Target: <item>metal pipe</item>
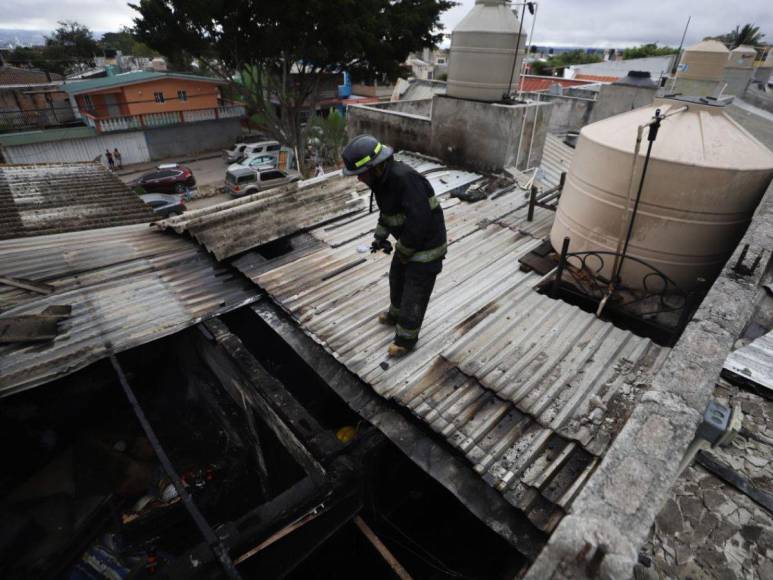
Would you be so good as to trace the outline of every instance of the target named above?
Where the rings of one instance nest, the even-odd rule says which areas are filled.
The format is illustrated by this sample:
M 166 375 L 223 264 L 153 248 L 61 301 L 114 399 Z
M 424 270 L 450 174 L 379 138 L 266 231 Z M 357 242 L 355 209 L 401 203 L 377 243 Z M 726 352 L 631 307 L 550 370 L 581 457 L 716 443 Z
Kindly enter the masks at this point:
M 630 209 L 631 199 L 633 195 L 636 171 L 643 134 L 644 129 L 652 125 L 656 121 L 653 119 L 647 123 L 640 125 L 637 129 L 637 135 L 632 162 L 631 171 L 625 205 L 622 215 L 618 237 L 618 244 L 615 251 L 616 255 L 612 270 L 612 272 L 617 271 L 618 263 L 623 244 L 623 237 L 629 222 L 632 216 L 628 216 Z M 683 106 L 661 117 L 661 121 L 670 117 L 688 110 L 689 106 Z M 615 281 L 611 280 L 612 284 Z
M 551 297 L 557 300 L 560 287 L 561 279 L 565 265 L 570 241 L 570 237 L 565 237 L 563 241 L 561 253 L 556 271 L 556 273 L 551 291 Z
M 537 12 L 539 9 L 539 2 L 531 2 L 534 7 L 534 14 L 531 18 L 531 29 L 529 32 L 529 37 L 526 39 L 529 43 L 526 48 L 526 53 L 523 58 L 523 63 L 521 66 L 521 75 L 523 75 L 524 70 L 526 67 L 526 59 L 531 53 L 531 48 L 534 43 L 534 25 L 537 21 Z M 518 98 L 521 99 L 521 84 L 519 76 L 518 89 Z
M 139 422 L 160 462 L 163 468 L 197 527 L 219 562 L 226 576 L 233 580 L 242 579 L 229 555 L 227 549 L 208 523 L 194 502 L 172 464 L 140 405 L 125 375 L 121 366 L 112 350 L 112 346 L 107 344 L 110 362 Z
M 378 552 L 393 571 L 397 577 L 403 580 L 412 580 L 411 576 L 395 557 L 387 547 L 359 515 L 354 518 L 354 522 L 358 528 Z
M 535 113 L 533 123 L 533 125 L 527 158 L 526 169 L 524 170 L 529 171 L 530 167 L 531 156 L 533 148 L 533 144 L 536 131 L 537 124 L 537 120 L 541 110 L 541 105 L 535 105 Z
M 524 107 L 523 112 L 521 123 L 521 127 L 516 157 L 515 166 L 516 170 L 519 170 L 518 164 L 519 164 L 522 143 L 524 128 L 527 112 L 527 107 Z
M 521 18 L 519 24 L 519 29 L 515 47 L 514 60 L 511 71 L 510 79 L 503 97 L 503 102 L 509 102 L 512 89 L 513 76 L 517 65 L 517 58 L 519 50 L 522 31 L 523 23 L 523 19 L 525 16 L 525 12 L 527 3 L 523 3 Z

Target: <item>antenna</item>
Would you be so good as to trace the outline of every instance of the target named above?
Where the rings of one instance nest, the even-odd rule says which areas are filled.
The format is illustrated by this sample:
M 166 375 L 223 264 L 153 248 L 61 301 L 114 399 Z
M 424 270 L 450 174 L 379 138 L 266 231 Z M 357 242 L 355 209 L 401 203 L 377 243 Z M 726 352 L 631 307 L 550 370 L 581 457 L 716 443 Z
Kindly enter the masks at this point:
M 685 27 L 678 51 L 677 56 L 674 60 L 671 72 L 674 76 L 677 70 L 678 64 L 681 59 L 681 55 L 687 31 L 691 20 L 691 16 L 688 16 L 688 20 Z

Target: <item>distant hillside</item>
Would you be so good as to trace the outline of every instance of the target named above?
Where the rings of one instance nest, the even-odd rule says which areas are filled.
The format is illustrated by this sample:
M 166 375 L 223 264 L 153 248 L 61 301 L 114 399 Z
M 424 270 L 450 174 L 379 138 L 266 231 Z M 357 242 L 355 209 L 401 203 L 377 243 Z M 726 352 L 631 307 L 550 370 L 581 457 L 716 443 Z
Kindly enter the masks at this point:
M 44 36 L 51 33 L 50 31 L 36 30 L 4 29 L 0 28 L 0 48 L 12 48 L 19 45 L 23 46 L 42 45 L 45 41 Z

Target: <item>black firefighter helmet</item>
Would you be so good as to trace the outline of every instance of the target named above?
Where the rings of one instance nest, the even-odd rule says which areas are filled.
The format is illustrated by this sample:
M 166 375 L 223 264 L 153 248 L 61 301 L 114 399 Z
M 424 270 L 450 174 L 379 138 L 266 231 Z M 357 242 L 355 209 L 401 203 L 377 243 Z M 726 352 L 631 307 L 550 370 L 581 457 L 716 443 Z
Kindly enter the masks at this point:
M 342 153 L 342 158 L 344 162 L 345 166 L 342 171 L 345 176 L 358 175 L 365 172 L 389 159 L 393 154 L 393 149 L 387 145 L 380 143 L 374 136 L 363 134 L 354 138 L 347 144 Z

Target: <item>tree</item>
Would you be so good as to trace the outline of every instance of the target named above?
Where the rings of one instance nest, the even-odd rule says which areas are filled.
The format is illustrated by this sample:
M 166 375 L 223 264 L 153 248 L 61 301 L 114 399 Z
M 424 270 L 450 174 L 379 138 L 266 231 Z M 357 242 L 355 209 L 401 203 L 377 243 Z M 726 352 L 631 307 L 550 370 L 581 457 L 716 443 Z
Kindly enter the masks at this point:
M 45 45 L 43 49 L 43 57 L 47 62 L 48 69 L 61 74 L 66 74 L 73 71 L 93 67 L 96 55 L 101 53 L 99 47 L 90 30 L 85 26 L 73 21 L 60 21 L 59 26 L 52 35 L 45 37 Z
M 104 34 L 98 43 L 103 50 L 109 48 L 118 50 L 124 55 L 128 55 L 142 57 L 152 57 L 158 54 L 146 45 L 135 38 L 131 29 L 123 26 L 119 32 L 109 32 Z
M 737 24 L 736 29 L 726 34 L 713 37 L 707 37 L 703 40 L 717 40 L 724 43 L 731 50 L 739 46 L 744 45 L 757 46 L 763 43 L 764 34 L 760 32 L 760 28 L 750 23 L 741 26 Z
M 331 107 L 327 117 L 317 116 L 315 115 L 310 123 L 309 136 L 308 142 L 316 151 L 316 156 L 319 162 L 331 165 L 336 165 L 340 158 L 340 154 L 346 140 L 346 118 L 337 110 Z
M 547 61 L 533 61 L 530 65 L 534 74 L 539 75 L 551 74 L 553 70 L 576 64 L 585 64 L 599 62 L 603 59 L 600 55 L 594 52 L 589 52 L 579 49 L 570 51 L 562 52 L 547 59 Z
M 631 48 L 627 48 L 623 50 L 623 58 L 624 60 L 657 56 L 665 56 L 679 53 L 679 48 L 669 47 L 670 46 L 659 47 L 654 42 Z
M 139 39 L 175 62 L 196 60 L 202 71 L 230 80 L 250 112 L 258 116 L 266 131 L 276 138 L 300 151 L 304 150 L 305 133 L 303 120 L 316 110 L 323 75 L 338 74 L 346 70 L 356 77 L 372 77 L 381 73 L 395 79 L 409 53 L 437 44 L 442 38 L 439 15 L 454 4 L 448 0 L 287 0 L 281 2 L 268 2 L 257 0 L 221 0 L 217 2 L 192 2 L 184 0 L 140 0 L 139 5 L 129 5 L 139 12 L 134 29 Z

